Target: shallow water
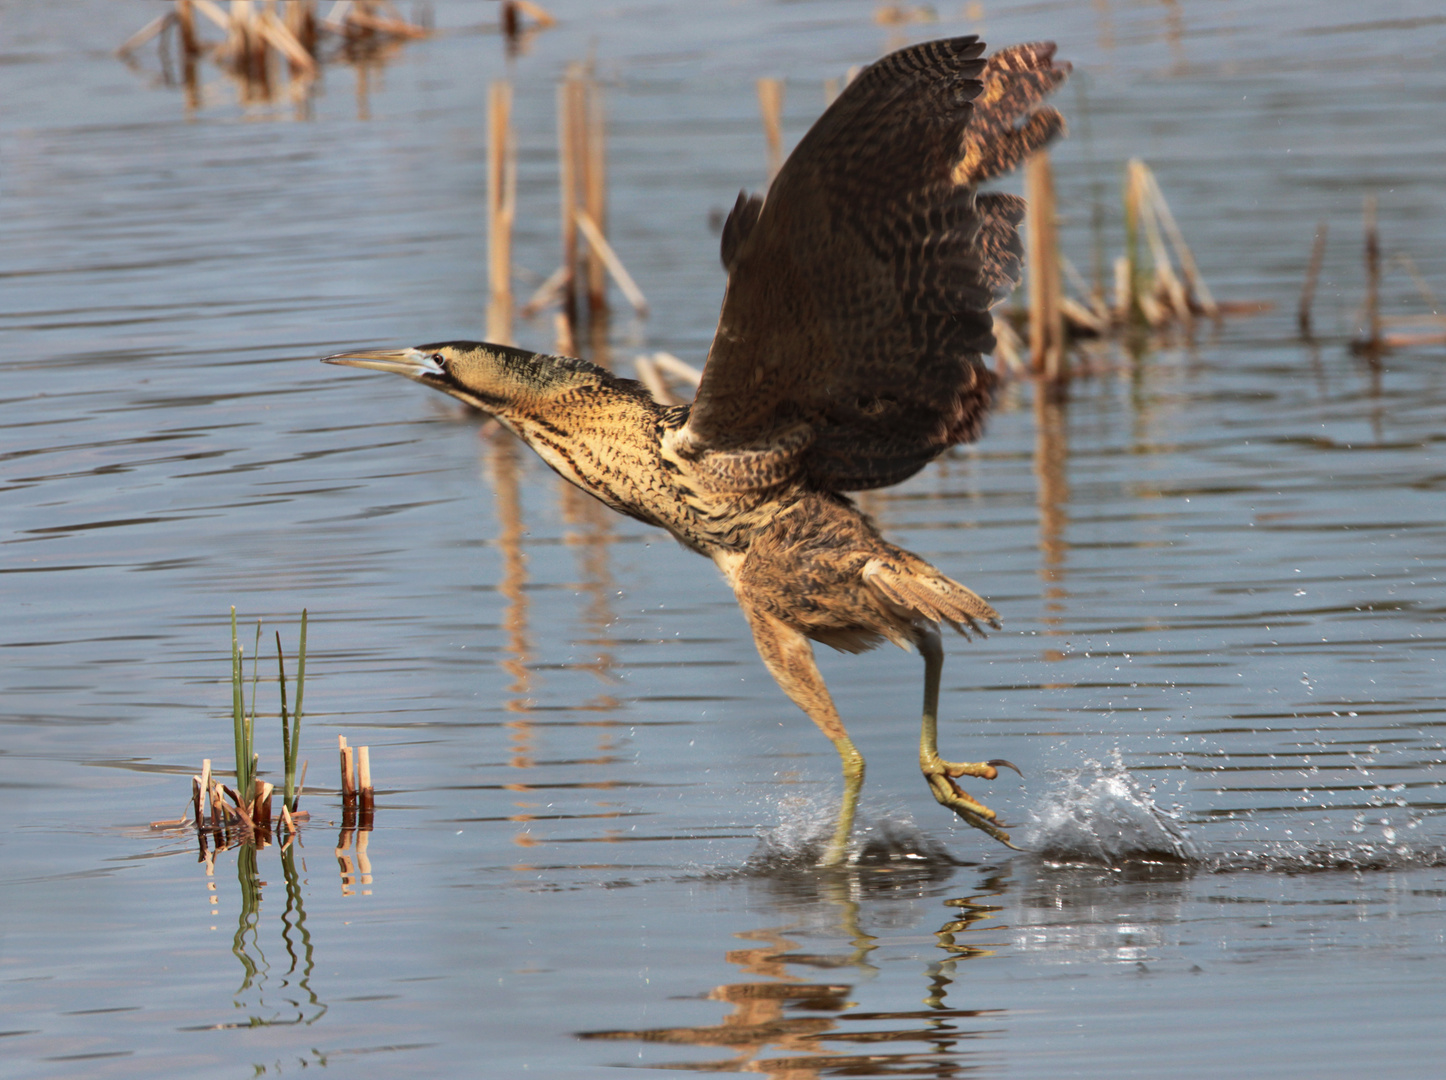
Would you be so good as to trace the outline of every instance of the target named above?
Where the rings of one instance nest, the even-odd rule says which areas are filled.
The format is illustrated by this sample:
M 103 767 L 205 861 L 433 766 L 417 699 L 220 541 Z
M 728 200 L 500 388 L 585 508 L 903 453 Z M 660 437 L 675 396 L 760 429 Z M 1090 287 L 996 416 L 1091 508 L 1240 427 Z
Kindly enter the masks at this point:
M 795 140 L 823 105 L 822 81 L 909 39 L 978 30 L 995 43 L 1053 36 L 1077 71 L 1061 98 L 1075 134 L 1055 152 L 1067 251 L 1088 275 L 1093 207 L 1118 250 L 1117 167 L 1132 154 L 1149 160 L 1216 295 L 1276 306 L 1171 345 L 1079 385 L 1063 409 L 1008 396 L 983 441 L 865 503 L 893 537 L 990 597 L 1007 624 L 983 643 L 949 642 L 941 727 L 945 755 L 1015 760 L 1025 771 L 976 790 L 1042 855 L 1016 856 L 943 816 L 916 775 L 914 744 L 920 663 L 893 650 L 820 660 L 869 767 L 860 868 L 825 876 L 798 867 L 836 799 L 836 756 L 765 674 L 726 585 L 695 555 L 567 490 L 539 461 L 415 388 L 314 363 L 337 349 L 481 334 L 485 304 L 485 84 L 508 73 L 488 4 L 441 4 L 438 39 L 407 46 L 357 97 L 351 69 L 333 65 L 309 120 L 240 106 L 213 68 L 201 111 L 108 54 L 153 12 L 135 5 L 0 3 L 0 440 L 4 610 L 0 761 L 0 1073 L 21 1076 L 271 1075 L 324 1064 L 354 1075 L 612 1075 L 622 1066 L 805 1076 L 1102 1075 L 1431 1076 L 1446 1048 L 1446 836 L 1442 823 L 1446 370 L 1441 346 L 1397 351 L 1374 370 L 1347 350 L 1358 320 L 1360 199 L 1378 194 L 1384 248 L 1446 288 L 1446 190 L 1441 181 L 1446 22 L 1433 7 L 1211 3 L 995 4 L 901 32 L 876 26 L 868 3 L 746 3 L 710 9 L 659 3 L 551 5 L 563 20 L 512 64 L 519 140 L 519 292 L 556 264 L 552 89 L 564 66 L 593 48 L 608 90 L 612 240 L 653 306 L 649 320 L 614 314 L 609 359 L 622 371 L 645 349 L 702 359 L 722 288 L 709 212 L 765 178 L 753 80 L 786 75 L 785 136 Z M 311 820 L 291 854 L 221 852 L 209 877 L 192 835 L 147 828 L 182 813 L 200 758 L 229 756 L 226 614 L 230 605 L 294 642 L 299 609 L 311 611 L 305 739 Z M 362 867 L 355 836 L 338 837 L 336 735 L 371 746 L 379 803 Z M 1292 309 L 1319 219 L 1332 227 L 1312 346 L 1297 340 Z M 1430 310 L 1399 261 L 1384 279 L 1388 315 Z M 551 347 L 545 318 L 517 330 L 523 345 Z M 275 766 L 280 741 L 262 733 L 263 769 Z

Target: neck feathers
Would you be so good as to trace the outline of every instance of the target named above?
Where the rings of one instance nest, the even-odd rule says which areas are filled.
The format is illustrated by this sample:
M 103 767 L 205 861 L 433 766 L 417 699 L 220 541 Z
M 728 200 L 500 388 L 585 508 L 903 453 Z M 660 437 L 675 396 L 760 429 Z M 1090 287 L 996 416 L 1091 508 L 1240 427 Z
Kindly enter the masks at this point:
M 536 353 L 503 345 L 473 342 L 446 342 L 421 347 L 422 351 L 445 350 L 449 357 L 447 372 L 451 385 L 448 391 L 489 411 L 504 415 L 520 411 L 526 413 L 574 390 L 611 385 L 618 381 L 604 368 L 578 358 Z

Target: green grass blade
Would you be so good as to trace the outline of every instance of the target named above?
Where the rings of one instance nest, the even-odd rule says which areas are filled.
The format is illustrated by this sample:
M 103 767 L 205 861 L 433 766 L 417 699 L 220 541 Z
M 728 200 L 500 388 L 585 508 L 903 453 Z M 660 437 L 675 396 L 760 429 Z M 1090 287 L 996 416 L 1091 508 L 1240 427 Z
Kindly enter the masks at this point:
M 255 640 L 253 646 L 253 663 L 251 705 L 250 714 L 254 722 L 256 714 L 256 697 L 258 677 L 259 648 L 262 626 L 262 621 L 258 618 L 256 629 Z
M 294 792 L 299 750 L 307 645 L 308 611 L 303 609 L 301 616 L 297 673 L 295 707 L 292 717 L 292 730 L 290 740 L 290 753 L 286 764 L 288 792 Z M 295 810 L 295 806 L 291 804 L 290 809 Z
M 245 763 L 248 757 L 244 740 L 244 693 L 240 646 L 237 637 L 235 607 L 231 606 L 233 716 L 233 734 L 235 746 L 235 773 L 239 791 L 245 772 Z
M 280 696 L 281 726 L 283 749 L 284 787 L 283 805 L 289 809 L 294 794 L 294 774 L 292 766 L 292 752 L 290 732 L 290 721 L 287 704 L 287 690 L 282 647 L 279 631 L 275 635 L 277 651 L 278 673 Z
M 307 646 L 307 610 L 303 609 L 301 616 L 298 663 L 298 668 L 296 680 L 296 696 L 294 716 L 299 729 L 299 724 L 302 711 L 302 703 L 304 690 L 305 670 Z

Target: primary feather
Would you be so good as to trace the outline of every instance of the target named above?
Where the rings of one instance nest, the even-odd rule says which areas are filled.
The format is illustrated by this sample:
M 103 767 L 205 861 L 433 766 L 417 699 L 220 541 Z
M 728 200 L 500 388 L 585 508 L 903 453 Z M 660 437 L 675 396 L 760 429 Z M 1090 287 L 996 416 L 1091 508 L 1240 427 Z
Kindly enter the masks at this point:
M 1023 201 L 1007 194 L 976 194 L 976 185 L 1007 170 L 1062 129 L 1060 114 L 1037 103 L 1065 78 L 1069 67 L 1053 62 L 1053 45 L 1021 45 L 981 60 L 984 46 L 974 36 L 925 43 L 893 53 L 863 71 L 804 136 L 763 198 L 741 196 L 724 227 L 721 252 L 729 283 L 697 397 L 675 445 L 691 458 L 768 450 L 785 433 L 795 445 L 806 430 L 808 446 L 791 454 L 793 465 L 820 489 L 855 490 L 899 483 L 949 446 L 976 438 L 996 381 L 981 360 L 994 346 L 989 308 L 1018 282 Z

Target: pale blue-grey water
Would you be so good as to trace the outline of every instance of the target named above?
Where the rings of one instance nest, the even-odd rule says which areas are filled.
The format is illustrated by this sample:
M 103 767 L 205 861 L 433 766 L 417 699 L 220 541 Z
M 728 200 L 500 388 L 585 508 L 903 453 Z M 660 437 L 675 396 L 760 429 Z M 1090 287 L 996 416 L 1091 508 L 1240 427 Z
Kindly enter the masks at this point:
M 1429 293 L 1446 291 L 1446 19 L 1435 4 L 1133 2 L 938 5 L 938 22 L 885 28 L 864 2 L 547 4 L 561 20 L 508 65 L 489 3 L 437 4 L 438 37 L 399 49 L 358 97 L 355 70 L 331 63 L 305 120 L 290 105 L 240 107 L 234 84 L 208 63 L 198 111 L 163 82 L 153 42 L 129 70 L 111 51 L 163 6 L 0 3 L 0 815 L 0 1075 L 8 1077 L 254 1076 L 322 1067 L 350 1076 L 618 1076 L 624 1067 L 807 1076 L 1436 1076 L 1446 1050 L 1446 828 L 1441 813 L 1446 707 L 1446 346 L 1402 347 L 1372 367 L 1347 347 L 1360 330 L 1362 198 L 1378 196 L 1388 330 L 1440 337 Z M 941 738 L 946 756 L 1013 759 L 1024 771 L 975 788 L 1043 857 L 1011 854 L 937 808 L 916 771 L 920 662 L 893 649 L 821 662 L 868 765 L 864 835 L 883 864 L 823 877 L 792 865 L 836 805 L 837 756 L 764 672 L 729 589 L 705 561 L 570 491 L 537 460 L 416 386 L 315 362 L 340 349 L 482 335 L 486 302 L 486 90 L 511 77 L 520 156 L 515 261 L 523 297 L 558 264 L 554 89 L 568 63 L 593 55 L 607 96 L 611 239 L 652 306 L 640 320 L 617 297 L 604 359 L 626 375 L 644 351 L 702 362 L 723 287 L 710 215 L 767 179 L 755 79 L 786 79 L 785 141 L 796 140 L 824 105 L 824 83 L 904 42 L 973 31 L 995 44 L 1052 37 L 1076 73 L 1059 97 L 1073 134 L 1054 151 L 1066 253 L 1088 278 L 1096 213 L 1108 259 L 1121 250 L 1120 169 L 1135 155 L 1151 164 L 1216 297 L 1274 306 L 1143 352 L 1107 349 L 1061 410 L 1035 410 L 1028 386 L 1007 393 L 983 440 L 866 502 L 891 536 L 989 597 L 1006 622 L 984 642 L 948 641 Z M 298 612 L 311 611 L 304 747 L 310 820 L 283 863 L 276 844 L 256 853 L 261 905 L 244 912 L 235 849 L 199 864 L 195 834 L 148 827 L 187 812 L 190 774 L 231 757 L 228 609 L 295 646 Z M 362 876 L 353 837 L 338 863 L 336 735 L 370 746 L 379 796 Z M 1299 340 L 1293 311 L 1318 221 L 1331 228 L 1311 344 Z M 552 348 L 551 315 L 517 325 L 520 344 Z M 258 741 L 270 777 L 281 749 L 270 720 Z M 1171 853 L 1182 862 L 1141 867 L 1140 852 Z

